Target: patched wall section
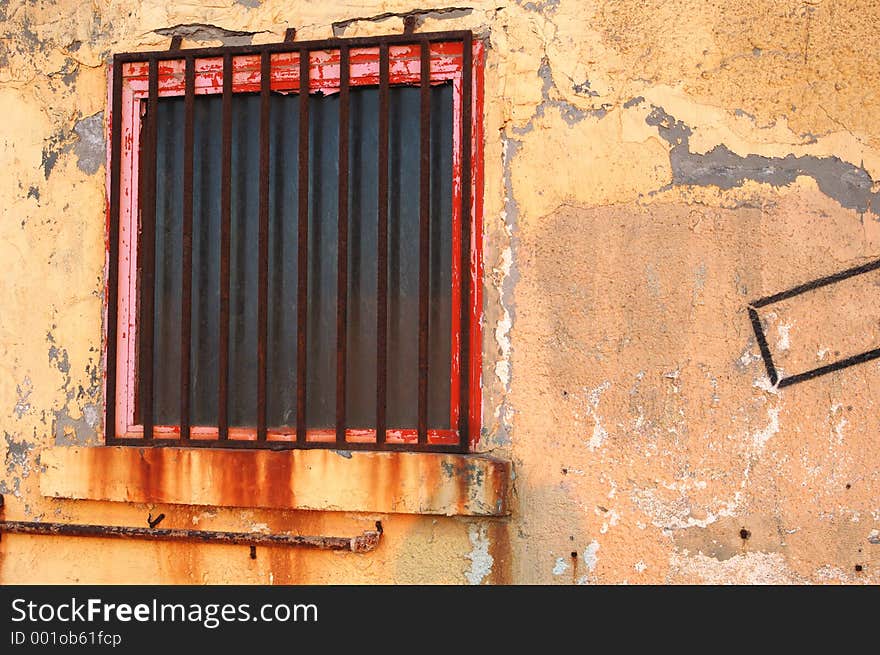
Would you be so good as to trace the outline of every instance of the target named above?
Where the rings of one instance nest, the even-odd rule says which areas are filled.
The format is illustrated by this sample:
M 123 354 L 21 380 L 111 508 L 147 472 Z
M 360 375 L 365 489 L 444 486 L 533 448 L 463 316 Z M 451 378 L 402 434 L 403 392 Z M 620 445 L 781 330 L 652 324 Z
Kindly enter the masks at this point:
M 363 3 L 355 10 L 320 3 L 234 2 L 195 7 L 157 0 L 140 3 L 13 2 L 0 7 L 0 161 L 8 174 L 0 183 L 0 254 L 7 265 L 0 291 L 0 482 L 8 518 L 145 525 L 149 515 L 166 514 L 163 527 L 356 535 L 381 519 L 386 530 L 379 551 L 365 555 L 261 549 L 255 561 L 244 548 L 12 536 L 0 540 L 0 580 L 111 582 L 878 582 L 880 523 L 877 424 L 878 360 L 866 361 L 779 389 L 771 384 L 748 309 L 759 299 L 880 258 L 880 147 L 878 8 L 866 2 L 821 3 L 752 1 L 718 7 L 694 0 L 630 2 Z M 480 448 L 515 465 L 509 519 L 164 506 L 48 499 L 39 495 L 40 453 L 46 448 L 100 444 L 102 400 L 101 332 L 104 273 L 106 62 L 113 51 L 167 47 L 174 35 L 190 46 L 280 41 L 289 27 L 302 39 L 400 32 L 408 15 L 420 30 L 469 28 L 486 41 L 483 433 Z M 768 350 L 784 375 L 825 366 L 880 345 L 880 326 L 864 308 L 876 305 L 877 279 L 867 276 L 758 311 Z

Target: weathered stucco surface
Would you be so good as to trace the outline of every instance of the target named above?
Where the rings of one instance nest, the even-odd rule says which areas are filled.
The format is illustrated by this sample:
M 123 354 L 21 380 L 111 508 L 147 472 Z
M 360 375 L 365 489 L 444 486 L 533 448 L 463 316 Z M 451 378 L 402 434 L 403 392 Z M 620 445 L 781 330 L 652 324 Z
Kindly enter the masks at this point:
M 356 555 L 261 547 L 254 561 L 244 547 L 161 544 L 9 535 L 0 540 L 0 582 L 448 582 L 453 583 L 880 582 L 880 443 L 877 417 L 880 364 L 875 360 L 783 388 L 771 387 L 746 310 L 754 300 L 880 257 L 880 47 L 876 37 L 880 6 L 867 0 L 706 2 L 699 0 L 428 2 L 301 2 L 221 0 L 207 5 L 150 0 L 138 3 L 9 1 L 0 5 L 0 259 L 5 263 L 0 292 L 0 484 L 7 519 L 146 525 L 148 514 L 165 513 L 164 527 L 354 535 L 381 519 L 386 532 L 377 552 Z M 101 443 L 101 315 L 104 266 L 106 73 L 112 52 L 167 46 L 174 33 L 184 36 L 183 45 L 279 41 L 290 26 L 301 39 L 400 32 L 407 12 L 416 12 L 419 30 L 470 28 L 486 42 L 484 425 L 480 449 L 512 461 L 515 473 L 509 518 L 486 518 L 215 508 L 48 499 L 40 495 L 41 450 Z M 759 311 L 777 367 L 787 376 L 880 346 L 879 274 L 874 272 Z

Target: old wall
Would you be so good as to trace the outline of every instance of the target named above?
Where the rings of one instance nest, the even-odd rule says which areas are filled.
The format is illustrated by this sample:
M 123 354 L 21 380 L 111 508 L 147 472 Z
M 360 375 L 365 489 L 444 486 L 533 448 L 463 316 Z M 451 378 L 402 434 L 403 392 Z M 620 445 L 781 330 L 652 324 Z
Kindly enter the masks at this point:
M 156 544 L 11 535 L 0 540 L 0 582 L 603 582 L 877 582 L 880 578 L 880 490 L 876 359 L 782 387 L 770 382 L 747 309 L 758 299 L 866 263 L 880 255 L 880 48 L 875 37 L 880 6 L 866 0 L 705 2 L 701 0 L 558 0 L 443 3 L 226 1 L 212 3 L 11 1 L 0 4 L 0 213 L 0 432 L 0 486 L 9 519 L 145 525 L 148 515 L 167 514 L 163 526 L 353 535 L 383 520 L 385 540 L 374 554 L 350 554 L 263 549 L 254 561 L 243 547 Z M 183 45 L 279 41 L 290 26 L 301 39 L 402 31 L 401 13 L 416 11 L 420 30 L 470 28 L 486 42 L 484 426 L 480 449 L 514 462 L 511 517 L 500 519 L 130 504 L 49 499 L 39 493 L 40 453 L 51 446 L 101 442 L 101 317 L 104 257 L 106 63 L 113 52 L 167 46 L 173 33 L 185 36 Z M 873 270 L 755 310 L 776 367 L 783 379 L 880 347 L 879 272 Z

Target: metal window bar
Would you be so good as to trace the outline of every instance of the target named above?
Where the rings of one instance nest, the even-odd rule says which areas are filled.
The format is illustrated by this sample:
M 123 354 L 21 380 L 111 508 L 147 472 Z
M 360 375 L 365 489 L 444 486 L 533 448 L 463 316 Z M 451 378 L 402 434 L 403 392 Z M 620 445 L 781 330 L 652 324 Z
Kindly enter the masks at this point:
M 147 115 L 144 125 L 146 139 L 142 154 L 143 161 L 148 162 L 143 168 L 145 173 L 141 196 L 141 249 L 139 257 L 141 297 L 138 324 L 140 329 L 139 394 L 141 402 L 141 415 L 143 427 L 143 439 L 153 439 L 154 404 L 153 399 L 153 375 L 155 362 L 153 357 L 154 333 L 155 240 L 156 198 L 157 179 L 156 172 L 157 148 L 158 78 L 158 59 L 151 59 L 149 63 Z
M 108 310 L 106 440 L 107 444 L 168 446 L 209 447 L 250 448 L 340 448 L 349 450 L 468 451 L 470 443 L 470 267 L 471 249 L 473 56 L 471 32 L 430 33 L 243 46 L 116 54 L 113 67 L 111 140 Z M 445 41 L 462 42 L 461 111 L 460 303 L 459 314 L 459 374 L 457 444 L 428 443 L 428 390 L 431 149 L 430 44 Z M 415 45 L 420 53 L 419 180 L 418 443 L 388 442 L 386 438 L 388 294 L 388 230 L 390 45 Z M 346 396 L 350 86 L 350 51 L 352 47 L 379 47 L 379 68 L 377 252 L 377 346 L 375 443 L 346 441 Z M 309 193 L 309 79 L 311 50 L 339 50 L 340 68 L 337 292 L 336 337 L 337 343 L 335 440 L 309 441 L 306 419 Z M 296 385 L 296 441 L 267 440 L 267 373 L 268 253 L 271 54 L 297 52 L 299 56 L 298 244 Z M 257 401 L 256 440 L 229 439 L 230 364 L 229 359 L 233 57 L 247 55 L 260 56 L 260 184 L 259 191 Z M 220 217 L 220 264 L 217 440 L 190 438 L 192 256 L 195 65 L 198 58 L 223 57 Z M 181 439 L 154 438 L 154 326 L 157 130 L 160 61 L 185 61 L 183 214 L 180 414 Z M 148 90 L 141 149 L 140 221 L 137 406 L 135 411 L 143 426 L 143 439 L 117 437 L 115 399 L 117 352 L 119 225 L 121 218 L 122 95 L 124 63 L 148 62 Z
M 430 44 L 422 41 L 420 51 L 420 148 L 419 255 L 419 330 L 418 353 L 418 442 L 425 445 L 428 441 L 428 367 L 429 309 L 430 215 L 431 179 L 430 119 L 431 100 L 430 93 Z
M 337 292 L 337 317 L 336 328 L 337 350 L 336 392 L 336 445 L 340 446 L 346 443 L 346 421 L 347 319 L 348 263 L 349 165 L 350 62 L 348 46 L 341 46 L 340 50 L 339 143 L 338 160 L 339 164 L 338 191 L 338 201 Z
M 231 239 L 231 179 L 232 141 L 232 107 L 233 77 L 232 56 L 230 52 L 225 52 L 223 58 L 222 122 L 221 205 L 220 285 L 218 366 L 219 370 L 218 391 L 218 440 L 228 441 L 229 415 L 228 410 L 229 388 L 229 331 L 230 309 L 230 261 Z
M 191 435 L 190 423 L 191 337 L 192 291 L 193 168 L 194 164 L 194 108 L 195 86 L 195 59 L 188 55 L 185 60 L 185 108 L 184 151 L 182 267 L 181 319 L 180 410 L 180 434 L 183 441 L 189 440 Z
M 387 292 L 388 252 L 388 184 L 389 130 L 389 97 L 390 93 L 389 72 L 389 47 L 387 43 L 381 43 L 379 47 L 379 93 L 378 160 L 377 267 L 377 313 L 376 414 L 376 443 L 380 445 L 386 442 L 387 376 L 387 312 L 388 296 Z
M 298 445 L 305 445 L 307 438 L 306 415 L 307 389 L 307 333 L 308 305 L 307 301 L 308 281 L 308 235 L 309 201 L 309 89 L 310 82 L 309 69 L 310 58 L 308 49 L 299 49 L 299 103 L 298 178 L 298 239 L 297 318 L 297 385 L 296 440 Z
M 270 53 L 264 50 L 261 54 L 260 129 L 259 133 L 260 147 L 259 217 L 258 258 L 258 304 L 257 363 L 257 440 L 262 442 L 267 440 L 267 369 L 266 365 L 268 328 L 268 246 L 269 204 L 270 114 L 271 70 Z
M 463 61 L 462 86 L 462 163 L 461 178 L 462 182 L 461 201 L 461 266 L 463 271 L 469 271 L 471 243 L 471 187 L 472 181 L 471 159 L 472 137 L 472 33 L 466 32 L 463 38 L 462 57 Z M 469 447 L 469 396 L 470 368 L 469 364 L 470 350 L 469 292 L 471 280 L 469 275 L 463 275 L 461 287 L 460 332 L 460 351 L 459 355 L 460 367 L 459 422 L 459 445 L 462 451 L 467 451 Z

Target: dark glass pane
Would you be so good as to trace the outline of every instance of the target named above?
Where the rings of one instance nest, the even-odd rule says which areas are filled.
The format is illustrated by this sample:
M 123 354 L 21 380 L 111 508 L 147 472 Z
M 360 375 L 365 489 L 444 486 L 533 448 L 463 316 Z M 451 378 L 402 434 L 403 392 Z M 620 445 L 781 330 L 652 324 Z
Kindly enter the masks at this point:
M 182 215 L 182 178 L 184 102 L 182 98 L 160 99 L 157 129 L 156 222 L 155 235 L 154 338 L 153 386 L 154 422 L 158 425 L 179 423 L 181 303 Z
M 259 233 L 259 144 L 260 100 L 258 96 L 235 96 L 233 103 L 232 140 L 232 176 L 230 243 L 230 301 L 229 356 L 230 377 L 229 426 L 256 426 L 257 358 L 257 320 Z
M 388 258 L 388 377 L 387 423 L 391 428 L 416 428 L 418 421 L 419 260 L 419 256 L 420 106 L 420 89 L 411 88 L 392 88 L 390 96 L 389 191 Z
M 417 421 L 418 341 L 419 91 L 413 87 L 391 89 L 389 225 L 388 425 L 393 428 L 415 428 Z M 267 390 L 267 421 L 270 428 L 296 425 L 299 98 L 292 95 L 272 95 L 270 129 L 270 186 Z M 338 95 L 310 97 L 307 382 L 307 427 L 331 428 L 335 422 L 338 136 Z M 351 89 L 348 326 L 348 425 L 355 429 L 375 426 L 377 174 L 378 91 L 375 87 Z M 233 99 L 231 239 L 230 260 L 230 426 L 256 426 L 260 96 L 236 95 Z M 194 425 L 216 425 L 219 332 L 221 145 L 221 97 L 199 95 L 195 100 L 191 415 Z M 182 228 L 183 98 L 161 98 L 158 115 L 155 323 L 155 423 L 176 425 L 179 421 Z M 432 122 L 430 376 L 429 424 L 433 428 L 449 428 L 451 243 L 452 89 L 448 84 L 432 88 Z
M 298 96 L 273 96 L 270 105 L 270 186 L 268 322 L 267 361 L 267 424 L 270 428 L 285 427 L 292 429 L 296 422 L 297 356 L 297 278 L 298 256 Z
M 349 178 L 351 201 L 349 218 L 348 303 L 346 413 L 349 427 L 375 428 L 376 384 L 377 233 L 377 209 L 378 187 L 377 172 L 378 134 L 378 94 L 375 88 L 365 89 L 352 89 L 350 95 L 350 150 L 351 164 Z
M 453 150 L 452 97 L 452 87 L 450 83 L 432 88 L 431 139 L 431 219 L 429 349 L 429 400 L 428 427 L 439 429 L 450 428 L 451 319 L 452 257 L 452 154 Z
M 220 252 L 221 151 L 221 100 L 219 96 L 209 96 L 194 103 L 194 125 L 193 238 L 192 317 L 191 370 L 192 374 L 190 412 L 193 425 L 215 425 L 217 420 L 219 363 L 218 348 L 219 344 Z
M 310 106 L 310 133 L 309 246 L 307 356 L 308 370 L 306 419 L 309 428 L 331 428 L 335 425 L 336 389 L 336 351 L 338 204 L 338 146 L 339 112 L 338 95 L 328 96 L 312 96 Z

